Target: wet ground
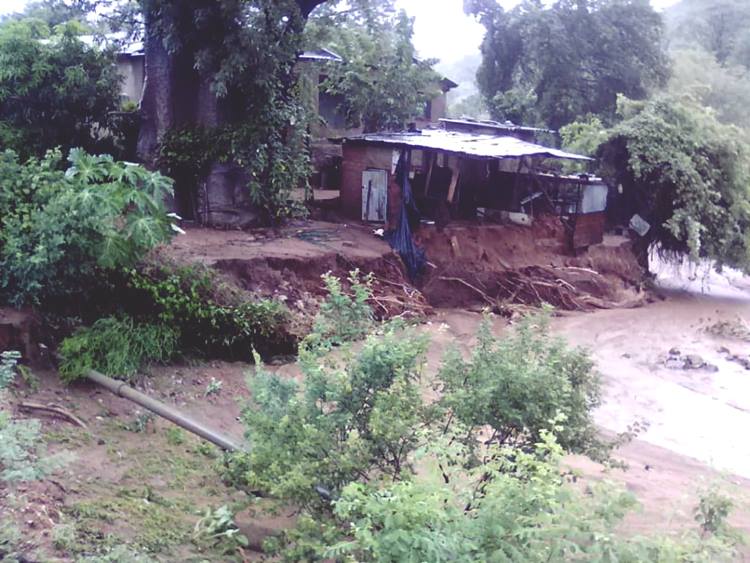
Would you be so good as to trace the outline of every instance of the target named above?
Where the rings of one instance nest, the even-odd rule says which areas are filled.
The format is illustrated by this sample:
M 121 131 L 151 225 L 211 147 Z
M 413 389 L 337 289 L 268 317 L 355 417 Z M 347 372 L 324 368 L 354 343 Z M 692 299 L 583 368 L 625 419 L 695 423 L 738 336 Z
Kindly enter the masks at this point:
M 658 267 L 662 299 L 637 309 L 566 313 L 552 321 L 557 335 L 589 350 L 604 380 L 604 402 L 594 415 L 603 432 L 621 432 L 637 421 L 647 427 L 616 455 L 630 466 L 628 470 L 608 470 L 582 457 L 570 457 L 566 462 L 589 478 L 618 480 L 635 494 L 643 510 L 627 518 L 626 531 L 643 533 L 695 526 L 692 512 L 701 490 L 716 482 L 737 503 L 732 522 L 750 534 L 750 448 L 745 437 L 750 424 L 750 372 L 742 360 L 750 356 L 750 329 L 745 332 L 750 316 L 750 283 L 734 271 L 719 275 L 704 269 Z M 84 430 L 57 419 L 45 419 L 44 430 L 53 450 L 68 449 L 76 458 L 51 482 L 21 492 L 19 511 L 25 503 L 30 512 L 16 514 L 29 524 L 23 531 L 31 544 L 41 545 L 47 555 L 82 552 L 111 533 L 134 545 L 177 555 L 182 560 L 221 559 L 209 549 L 191 544 L 192 526 L 206 508 L 239 502 L 236 492 L 216 479 L 217 452 L 162 421 L 148 419 L 136 406 L 87 384 L 63 388 L 53 373 L 40 373 L 40 389 L 24 393 L 26 399 L 59 405 L 73 412 L 88 425 Z M 244 378 L 248 365 L 214 362 L 155 369 L 146 391 L 240 440 L 243 429 L 237 418 L 247 395 Z M 448 344 L 455 343 L 468 354 L 482 315 L 462 310 L 438 310 L 421 329 L 432 335 L 427 370 L 436 370 Z M 289 519 L 274 520 L 246 511 L 239 517 L 243 530 L 256 544 L 269 528 L 288 525 Z M 69 543 L 54 540 L 54 528 L 60 524 L 73 526 Z M 212 381 L 221 381 L 221 391 L 208 395 L 207 388 Z M 165 541 L 154 531 L 170 525 L 170 535 Z M 507 331 L 507 322 L 498 316 L 495 331 Z M 282 366 L 280 370 L 294 377 L 294 366 Z M 358 235 L 345 232 L 344 241 Z

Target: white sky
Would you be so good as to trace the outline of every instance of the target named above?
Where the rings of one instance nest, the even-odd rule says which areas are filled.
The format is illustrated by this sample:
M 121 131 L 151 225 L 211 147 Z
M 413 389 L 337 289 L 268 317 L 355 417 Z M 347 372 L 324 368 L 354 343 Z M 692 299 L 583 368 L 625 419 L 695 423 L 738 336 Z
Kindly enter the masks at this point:
M 463 13 L 463 0 L 397 0 L 398 6 L 406 10 L 409 15 L 415 18 L 415 33 L 414 42 L 421 58 L 437 58 L 444 62 L 456 61 L 473 52 L 477 52 L 483 36 L 484 28 Z M 659 11 L 676 3 L 680 0 L 651 0 L 651 4 Z M 510 8 L 519 3 L 520 0 L 498 0 L 506 8 Z
M 415 45 L 421 57 L 441 59 L 444 63 L 458 60 L 478 50 L 483 34 L 483 27 L 463 13 L 463 0 L 397 0 L 398 6 L 406 10 L 409 15 L 415 18 Z M 28 0 L 0 0 L 0 14 L 9 13 L 21 10 Z M 678 2 L 680 0 L 650 0 L 656 9 L 662 9 Z M 510 8 L 521 0 L 498 0 L 504 7 Z

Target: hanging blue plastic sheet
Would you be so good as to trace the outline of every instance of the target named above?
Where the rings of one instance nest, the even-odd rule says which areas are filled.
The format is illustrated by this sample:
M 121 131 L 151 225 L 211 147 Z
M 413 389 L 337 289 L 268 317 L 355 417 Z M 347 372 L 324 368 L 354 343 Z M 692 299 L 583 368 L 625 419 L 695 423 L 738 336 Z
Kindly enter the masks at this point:
M 385 239 L 390 243 L 391 247 L 399 253 L 406 267 L 409 276 L 412 281 L 416 281 L 424 271 L 427 262 L 424 250 L 418 247 L 414 241 L 410 224 L 412 222 L 418 223 L 420 214 L 413 196 L 409 175 L 411 167 L 411 151 L 407 149 L 402 149 L 396 171 L 396 179 L 401 189 L 401 207 L 399 218 L 398 227 L 385 234 Z

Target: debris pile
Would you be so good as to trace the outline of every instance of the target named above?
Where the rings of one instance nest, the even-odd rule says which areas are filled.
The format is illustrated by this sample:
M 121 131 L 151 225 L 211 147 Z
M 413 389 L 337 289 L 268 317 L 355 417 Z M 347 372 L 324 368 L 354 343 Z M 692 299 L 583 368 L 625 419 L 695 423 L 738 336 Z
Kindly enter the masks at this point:
M 596 271 L 577 267 L 530 266 L 520 269 L 468 274 L 464 272 L 460 275 L 451 276 L 445 275 L 438 276 L 435 281 L 457 284 L 472 291 L 488 306 L 497 312 L 508 313 L 526 307 L 537 307 L 543 304 L 548 304 L 560 309 L 584 311 L 594 309 L 631 308 L 643 305 L 645 298 L 643 294 L 638 294 L 618 300 L 599 296 L 610 296 L 618 292 L 606 278 Z
M 663 361 L 666 368 L 678 370 L 701 370 L 711 372 L 718 372 L 717 366 L 705 361 L 700 355 L 694 354 L 687 354 L 683 355 L 680 350 L 676 348 L 672 348 L 667 356 Z
M 644 304 L 646 297 L 639 287 L 643 273 L 626 242 L 618 245 L 593 247 L 583 255 L 575 257 L 565 252 L 563 231 L 558 219 L 546 222 L 539 221 L 531 228 L 508 225 L 451 226 L 439 232 L 423 228 L 420 234 L 431 266 L 421 288 L 431 306 L 467 308 L 478 305 L 490 308 L 502 314 L 509 314 L 546 303 L 563 310 L 583 311 L 596 309 L 629 308 Z

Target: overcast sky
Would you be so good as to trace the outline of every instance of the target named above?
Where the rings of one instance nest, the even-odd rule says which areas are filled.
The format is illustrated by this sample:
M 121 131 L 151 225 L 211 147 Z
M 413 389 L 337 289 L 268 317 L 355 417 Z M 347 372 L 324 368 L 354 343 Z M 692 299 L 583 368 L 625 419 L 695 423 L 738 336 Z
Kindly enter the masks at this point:
M 483 36 L 484 28 L 463 13 L 463 0 L 397 0 L 398 5 L 407 11 L 415 20 L 415 34 L 414 43 L 422 58 L 438 58 L 445 63 L 455 61 L 478 49 Z M 652 4 L 658 11 L 676 3 L 680 0 L 651 0 Z M 520 0 L 499 0 L 504 7 L 510 8 L 519 3 Z
M 463 0 L 397 0 L 397 4 L 415 18 L 415 44 L 422 58 L 439 58 L 445 63 L 456 61 L 477 50 L 483 35 L 483 28 L 463 12 Z M 0 14 L 18 11 L 22 9 L 27 0 L 0 0 Z M 650 0 L 656 9 L 662 9 L 678 2 L 680 0 Z M 499 0 L 501 4 L 507 8 L 517 4 L 519 0 Z

